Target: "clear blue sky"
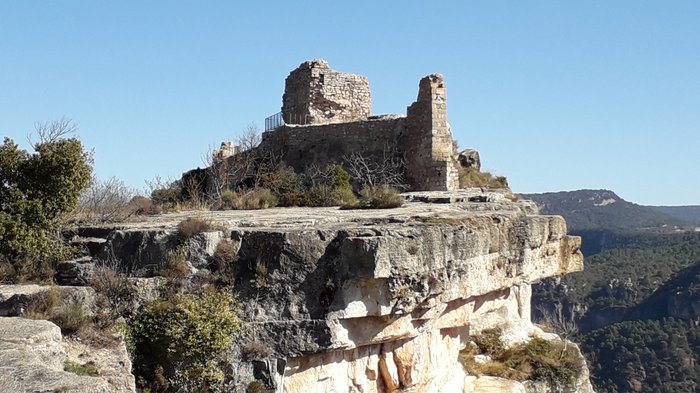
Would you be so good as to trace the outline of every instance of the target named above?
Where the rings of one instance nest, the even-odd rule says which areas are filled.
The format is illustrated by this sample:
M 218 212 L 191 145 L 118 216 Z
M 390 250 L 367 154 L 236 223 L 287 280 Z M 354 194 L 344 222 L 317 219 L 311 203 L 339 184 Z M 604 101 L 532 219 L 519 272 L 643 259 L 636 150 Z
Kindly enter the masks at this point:
M 209 146 L 234 137 L 251 121 L 262 127 L 264 118 L 280 109 L 285 76 L 303 60 L 326 58 L 333 68 L 369 76 L 375 113 L 403 113 L 416 96 L 418 79 L 435 71 L 446 75 L 449 120 L 461 146 L 479 149 L 485 168 L 508 177 L 515 192 L 535 192 L 608 187 L 630 201 L 645 204 L 700 204 L 700 53 L 700 1 L 456 1 L 442 2 L 388 1 L 270 1 L 258 2 L 206 1 L 0 1 L 0 132 L 27 146 L 26 137 L 35 122 L 65 117 L 75 120 L 85 145 L 95 149 L 96 173 L 101 178 L 117 176 L 133 187 L 144 188 L 144 180 L 158 175 L 175 178 L 188 169 L 202 165 L 201 158 Z

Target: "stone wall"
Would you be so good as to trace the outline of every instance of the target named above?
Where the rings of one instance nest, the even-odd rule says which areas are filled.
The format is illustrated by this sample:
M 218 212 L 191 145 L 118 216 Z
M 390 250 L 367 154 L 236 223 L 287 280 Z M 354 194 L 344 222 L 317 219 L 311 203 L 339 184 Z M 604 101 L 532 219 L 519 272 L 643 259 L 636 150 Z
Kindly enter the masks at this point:
M 432 74 L 421 79 L 419 86 L 418 100 L 407 108 L 407 123 L 406 132 L 401 139 L 400 146 L 410 160 L 407 160 L 407 178 L 416 190 L 450 190 L 459 188 L 458 178 L 451 132 L 447 120 L 446 88 L 442 74 Z
M 315 60 L 302 63 L 299 67 L 291 72 L 285 82 L 285 91 L 283 98 L 282 114 L 286 124 L 320 124 L 348 122 L 366 119 L 371 113 L 371 96 L 368 79 L 364 76 L 336 71 L 331 69 L 325 60 Z
M 405 128 L 405 117 L 387 117 L 382 118 L 344 123 L 302 126 L 285 125 L 273 131 L 264 133 L 261 147 L 274 149 L 275 152 L 280 152 L 286 164 L 292 167 L 298 172 L 303 172 L 307 166 L 314 164 L 322 167 L 330 163 L 344 163 L 344 156 L 357 152 L 361 153 L 366 157 L 372 159 L 379 159 L 386 152 L 396 152 L 399 137 Z
M 393 115 L 369 116 L 371 108 L 369 86 L 366 77 L 332 71 L 324 60 L 315 60 L 302 64 L 288 76 L 283 101 L 283 115 L 287 124 L 264 133 L 261 148 L 281 154 L 282 160 L 299 172 L 312 164 L 323 166 L 333 163 L 344 164 L 344 156 L 357 152 L 368 158 L 380 158 L 387 152 L 393 152 L 404 159 L 408 186 L 414 190 L 454 190 L 459 187 L 456 156 L 453 146 L 452 135 L 447 120 L 446 87 L 442 76 L 435 73 L 420 80 L 418 98 L 407 110 L 407 116 Z

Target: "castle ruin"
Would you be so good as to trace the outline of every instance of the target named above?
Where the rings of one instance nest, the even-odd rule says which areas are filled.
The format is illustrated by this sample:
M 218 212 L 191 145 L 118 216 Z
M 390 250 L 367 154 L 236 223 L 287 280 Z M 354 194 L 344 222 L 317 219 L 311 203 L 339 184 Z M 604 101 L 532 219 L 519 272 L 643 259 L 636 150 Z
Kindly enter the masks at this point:
M 406 115 L 371 115 L 371 95 L 368 79 L 364 76 L 334 71 L 325 60 L 311 60 L 303 63 L 286 78 L 281 112 L 266 119 L 266 129 L 262 136 L 261 149 L 271 149 L 280 153 L 280 159 L 300 173 L 310 165 L 344 164 L 344 158 L 352 154 L 360 154 L 368 159 L 382 160 L 388 152 L 401 158 L 405 164 L 405 176 L 411 190 L 435 191 L 454 190 L 459 187 L 457 165 L 451 131 L 447 121 L 446 87 L 442 75 L 432 74 L 420 80 L 417 100 L 408 106 Z

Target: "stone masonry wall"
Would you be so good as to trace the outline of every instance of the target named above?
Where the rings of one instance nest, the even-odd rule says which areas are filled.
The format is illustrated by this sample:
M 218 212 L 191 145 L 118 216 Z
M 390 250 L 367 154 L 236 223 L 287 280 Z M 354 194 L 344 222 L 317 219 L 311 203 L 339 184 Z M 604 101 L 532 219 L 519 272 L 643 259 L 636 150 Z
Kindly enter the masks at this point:
M 406 117 L 397 115 L 369 116 L 371 109 L 369 86 L 366 77 L 332 71 L 324 60 L 313 60 L 302 64 L 288 76 L 283 101 L 283 114 L 286 125 L 264 133 L 260 147 L 281 154 L 280 158 L 300 173 L 312 164 L 323 166 L 334 163 L 343 164 L 345 155 L 358 152 L 367 158 L 380 158 L 389 151 L 401 156 L 406 162 L 405 172 L 408 185 L 414 190 L 454 190 L 459 188 L 457 169 L 451 131 L 447 122 L 446 88 L 442 75 L 433 74 L 423 78 L 419 84 L 418 99 L 408 108 Z
M 299 67 L 291 72 L 285 82 L 285 90 L 282 109 L 283 117 L 286 124 L 320 124 L 350 122 L 365 119 L 371 115 L 371 96 L 368 79 L 364 76 L 336 71 L 331 69 L 325 60 L 314 60 L 302 63 Z
M 361 153 L 368 158 L 379 158 L 386 152 L 396 151 L 399 136 L 405 128 L 405 117 L 392 117 L 346 123 L 302 126 L 283 126 L 275 130 L 264 133 L 261 147 L 266 148 L 281 149 L 281 153 L 286 164 L 292 167 L 298 172 L 303 172 L 308 165 L 315 164 L 322 167 L 330 163 L 343 163 L 344 156 L 356 152 Z
M 407 108 L 406 132 L 400 142 L 400 147 L 410 159 L 407 162 L 407 173 L 408 179 L 415 189 L 424 190 L 450 190 L 459 188 L 457 169 L 454 159 L 454 155 L 451 131 L 447 122 L 446 88 L 442 75 L 436 74 L 424 77 L 420 82 L 417 101 Z

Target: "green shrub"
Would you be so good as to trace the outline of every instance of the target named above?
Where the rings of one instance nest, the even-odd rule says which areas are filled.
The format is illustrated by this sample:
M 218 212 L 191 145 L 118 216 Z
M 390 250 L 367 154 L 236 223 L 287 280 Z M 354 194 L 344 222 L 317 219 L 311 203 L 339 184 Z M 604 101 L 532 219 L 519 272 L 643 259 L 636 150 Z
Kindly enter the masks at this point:
M 156 301 L 146 306 L 144 310 L 129 320 L 127 335 L 134 360 L 134 369 L 140 381 L 149 381 L 153 389 L 161 391 L 169 388 L 173 391 L 219 391 L 224 377 L 224 372 L 220 363 L 223 354 L 232 344 L 232 335 L 239 327 L 235 302 L 231 294 L 223 291 L 209 292 L 198 295 L 180 295 L 164 301 Z
M 352 191 L 352 188 L 350 182 L 350 176 L 341 165 L 334 164 L 336 165 L 330 165 L 327 169 L 327 175 L 328 179 L 326 184 L 332 187 L 345 190 Z
M 244 194 L 241 201 L 242 205 L 239 209 L 264 209 L 274 207 L 276 206 L 278 202 L 277 198 L 270 190 L 263 188 L 257 188 Z
M 66 360 L 64 363 L 64 371 L 72 373 L 83 376 L 95 376 L 99 375 L 99 373 L 95 363 L 91 361 L 84 364 L 81 364 Z
M 508 183 L 506 177 L 502 176 L 494 176 L 488 172 L 482 172 L 472 167 L 467 168 L 461 167 L 459 169 L 459 180 L 460 188 L 478 187 L 489 188 L 508 188 Z
M 263 185 L 276 195 L 280 196 L 291 193 L 305 192 L 304 179 L 294 171 L 294 169 L 288 166 L 282 166 L 274 171 L 263 175 Z
M 279 206 L 283 206 L 287 207 L 294 206 L 302 207 L 307 206 L 312 206 L 312 203 L 310 193 L 307 191 L 302 191 L 300 192 L 292 192 L 284 193 L 278 196 L 279 202 Z
M 233 190 L 228 189 L 221 192 L 218 203 L 216 205 L 216 209 L 221 210 L 231 210 L 235 209 L 235 207 L 239 202 L 240 196 Z
M 403 202 L 403 198 L 401 196 L 399 191 L 389 186 L 383 185 L 378 186 L 365 186 L 360 192 L 360 199 L 358 207 L 377 209 L 394 208 L 402 206 Z
M 558 391 L 562 388 L 573 384 L 583 367 L 583 361 L 580 355 L 572 346 L 567 346 L 563 341 L 547 340 L 539 338 L 533 338 L 526 343 L 505 349 L 500 339 L 500 330 L 485 331 L 479 336 L 474 337 L 474 345 L 469 346 L 460 352 L 460 361 L 468 373 L 474 375 L 489 375 L 522 381 L 527 380 L 545 381 Z M 491 356 L 491 361 L 483 362 L 476 362 L 473 357 L 478 354 L 485 354 Z
M 0 150 L 0 260 L 8 261 L 15 266 L 8 280 L 41 279 L 51 276 L 53 265 L 60 260 L 70 256 L 69 250 L 61 245 L 60 240 L 56 235 L 65 215 L 76 207 L 79 195 L 89 184 L 91 176 L 91 155 L 84 150 L 80 140 L 73 138 L 61 139 L 62 134 L 43 134 L 39 131 L 43 141 L 34 144 L 34 154 L 21 149 L 10 138 L 5 138 Z M 69 121 L 63 121 L 55 127 L 71 127 Z M 4 269 L 6 276 L 10 269 Z M 44 140 L 45 136 L 52 137 Z
M 483 331 L 478 335 L 473 338 L 475 343 L 479 349 L 481 353 L 486 354 L 493 357 L 498 357 L 502 355 L 505 350 L 505 347 L 500 337 L 502 333 L 501 329 L 488 329 Z
M 308 199 L 310 203 L 310 206 L 332 206 L 353 205 L 357 203 L 357 199 L 350 188 L 335 187 L 325 184 L 312 187 L 308 192 Z

